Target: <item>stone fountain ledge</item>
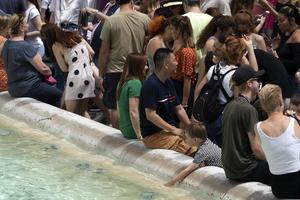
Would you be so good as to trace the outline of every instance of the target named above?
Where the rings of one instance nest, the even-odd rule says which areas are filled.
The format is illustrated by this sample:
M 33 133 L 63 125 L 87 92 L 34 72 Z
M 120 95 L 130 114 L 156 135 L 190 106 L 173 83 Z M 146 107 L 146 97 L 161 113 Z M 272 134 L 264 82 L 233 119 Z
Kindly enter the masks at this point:
M 155 149 L 146 149 L 141 141 L 123 139 L 120 131 L 102 124 L 40 102 L 30 98 L 13 98 L 5 91 L 0 94 L 0 112 L 10 117 L 24 122 L 56 136 L 60 138 L 64 138 L 83 149 L 95 152 L 99 154 L 115 158 L 122 163 L 129 165 L 139 170 L 153 175 L 166 181 L 172 176 L 181 168 L 192 162 L 192 158 L 170 150 Z M 229 200 L 230 199 L 249 199 L 257 200 L 262 199 L 267 200 L 276 199 L 272 194 L 269 186 L 256 182 L 251 182 L 242 184 L 238 184 L 227 179 L 223 169 L 216 167 L 204 167 L 194 172 L 183 181 L 179 186 L 187 187 L 203 191 L 204 195 L 203 197 L 210 200 L 215 199 Z

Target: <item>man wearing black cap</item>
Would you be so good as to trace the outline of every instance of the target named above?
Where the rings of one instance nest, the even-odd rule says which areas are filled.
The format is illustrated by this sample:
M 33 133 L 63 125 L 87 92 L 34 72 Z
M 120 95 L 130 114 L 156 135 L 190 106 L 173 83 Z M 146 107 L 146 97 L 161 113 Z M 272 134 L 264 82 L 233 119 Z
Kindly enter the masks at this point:
M 256 99 L 259 92 L 260 83 L 258 79 L 264 74 L 264 70 L 254 71 L 250 66 L 242 66 L 236 70 L 232 77 L 232 81 L 233 87 L 237 88 L 239 92 L 239 97 L 234 100 L 227 105 L 224 110 L 222 122 L 223 141 L 222 146 L 222 162 L 227 178 L 241 182 L 258 181 L 269 185 L 270 179 L 270 174 L 267 162 L 265 161 L 265 157 L 258 140 L 258 138 L 254 131 L 254 126 L 258 121 L 258 114 L 255 108 L 250 104 Z

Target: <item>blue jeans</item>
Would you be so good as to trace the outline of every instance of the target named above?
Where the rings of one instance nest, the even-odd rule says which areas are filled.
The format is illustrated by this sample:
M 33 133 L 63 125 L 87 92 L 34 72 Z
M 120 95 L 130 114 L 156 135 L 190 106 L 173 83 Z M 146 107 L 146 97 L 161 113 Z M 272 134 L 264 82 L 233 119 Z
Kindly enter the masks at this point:
M 59 108 L 61 103 L 62 92 L 60 90 L 53 86 L 51 86 L 48 84 L 44 82 L 40 82 L 38 83 L 28 91 L 26 95 L 23 96 L 28 97 L 29 97 L 40 101 L 57 107 Z

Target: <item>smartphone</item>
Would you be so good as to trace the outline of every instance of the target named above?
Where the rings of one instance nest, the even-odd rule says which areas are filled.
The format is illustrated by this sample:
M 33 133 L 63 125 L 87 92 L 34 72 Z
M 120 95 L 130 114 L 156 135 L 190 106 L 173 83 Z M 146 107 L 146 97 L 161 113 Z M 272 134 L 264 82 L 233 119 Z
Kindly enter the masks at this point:
M 266 17 L 266 16 L 270 14 L 270 12 L 268 11 L 266 11 L 262 13 L 262 16 Z

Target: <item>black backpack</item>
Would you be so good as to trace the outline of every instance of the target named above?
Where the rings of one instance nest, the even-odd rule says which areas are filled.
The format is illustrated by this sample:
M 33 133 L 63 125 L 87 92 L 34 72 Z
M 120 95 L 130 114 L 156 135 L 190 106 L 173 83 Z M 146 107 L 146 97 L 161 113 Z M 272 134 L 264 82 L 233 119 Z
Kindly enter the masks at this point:
M 224 77 L 230 72 L 237 69 L 232 69 L 228 70 L 225 74 L 220 74 L 220 68 L 219 64 L 217 64 L 213 71 L 212 75 L 210 79 L 203 87 L 200 93 L 200 94 L 194 104 L 193 111 L 193 116 L 198 120 L 206 123 L 210 123 L 217 119 L 222 113 L 224 108 L 227 104 L 220 104 L 218 97 L 219 97 L 219 91 L 221 90 L 225 97 L 227 102 L 228 102 L 232 99 L 231 98 L 227 93 L 224 88 L 222 84 Z

